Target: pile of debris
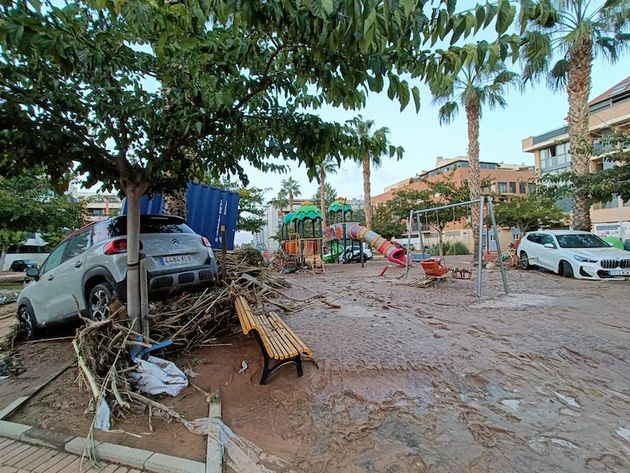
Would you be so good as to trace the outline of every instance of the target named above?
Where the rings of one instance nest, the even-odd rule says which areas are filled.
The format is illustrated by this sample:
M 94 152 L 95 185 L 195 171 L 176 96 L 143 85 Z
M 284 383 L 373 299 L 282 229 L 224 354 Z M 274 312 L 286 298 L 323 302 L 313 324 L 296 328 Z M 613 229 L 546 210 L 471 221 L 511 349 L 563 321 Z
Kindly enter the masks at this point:
M 109 419 L 109 415 L 123 416 L 130 411 L 136 411 L 143 405 L 151 409 L 159 408 L 179 421 L 181 416 L 164 406 L 144 396 L 140 391 L 152 394 L 137 380 L 137 372 L 142 372 L 144 367 L 142 358 L 150 352 L 159 349 L 168 352 L 187 351 L 216 342 L 216 338 L 236 329 L 238 324 L 234 310 L 234 295 L 242 295 L 254 305 L 274 305 L 286 311 L 298 310 L 321 302 L 334 306 L 320 295 L 304 300 L 296 300 L 282 293 L 279 289 L 288 287 L 288 283 L 271 269 L 259 266 L 262 261 L 249 250 L 229 252 L 225 264 L 227 279 L 200 293 L 185 294 L 167 301 L 152 303 L 149 308 L 150 333 L 148 338 L 134 331 L 123 304 L 112 310 L 111 315 L 107 320 L 99 321 L 85 320 L 85 325 L 78 330 L 73 343 L 80 369 L 79 383 L 92 392 L 96 426 L 103 425 L 98 418 L 101 412 Z M 153 357 L 164 365 L 170 362 Z M 170 370 L 178 372 L 177 368 L 171 363 Z

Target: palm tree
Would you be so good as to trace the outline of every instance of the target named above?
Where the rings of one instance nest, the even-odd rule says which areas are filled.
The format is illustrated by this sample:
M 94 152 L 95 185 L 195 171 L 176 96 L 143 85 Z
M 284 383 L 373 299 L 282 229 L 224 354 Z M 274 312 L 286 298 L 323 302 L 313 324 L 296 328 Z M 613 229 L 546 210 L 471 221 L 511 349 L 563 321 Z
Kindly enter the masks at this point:
M 592 142 L 589 135 L 588 102 L 591 85 L 591 69 L 594 56 L 601 53 L 613 64 L 630 43 L 630 2 L 626 0 L 607 0 L 602 3 L 589 0 L 552 0 L 554 11 L 544 24 L 539 20 L 522 25 L 524 43 L 521 54 L 524 63 L 523 74 L 524 82 L 544 77 L 551 88 L 557 90 L 566 88 L 569 108 L 567 120 L 569 127 L 569 147 L 572 158 L 572 171 L 579 176 L 590 173 L 590 159 L 592 155 Z M 587 197 L 576 193 L 571 225 L 574 229 L 591 231 L 590 203 Z M 554 63 L 556 56 L 561 57 Z
M 460 105 L 464 108 L 467 120 L 468 138 L 468 156 L 470 169 L 469 178 L 470 200 L 478 200 L 481 195 L 481 179 L 479 163 L 479 125 L 483 107 L 492 109 L 496 107 L 505 108 L 506 102 L 504 95 L 508 88 L 517 82 L 518 75 L 505 69 L 502 64 L 489 62 L 484 67 L 476 68 L 472 62 L 468 62 L 456 76 L 439 76 L 429 85 L 435 102 L 441 105 L 439 112 L 439 120 L 441 125 L 450 123 L 458 113 Z M 479 220 L 479 206 L 472 205 L 472 224 L 474 239 L 474 261 L 477 261 L 478 250 L 479 226 L 474 224 Z
M 326 177 L 327 175 L 336 173 L 338 168 L 338 163 L 332 157 L 327 157 L 318 165 L 319 177 L 320 210 L 322 215 L 322 231 L 327 225 L 326 191 Z
M 363 170 L 364 194 L 364 204 L 366 220 L 366 226 L 371 229 L 373 211 L 371 203 L 371 166 L 378 168 L 382 163 L 381 157 L 387 153 L 392 158 L 395 154 L 400 159 L 404 151 L 403 147 L 396 147 L 390 144 L 388 139 L 389 129 L 385 127 L 374 130 L 375 121 L 371 120 L 366 120 L 360 115 L 349 121 L 356 141 L 357 158 L 361 161 Z
M 286 179 L 281 181 L 281 189 L 279 195 L 284 195 L 288 202 L 290 212 L 293 212 L 294 205 L 294 201 L 295 197 L 299 197 L 301 194 L 299 183 L 291 177 L 289 177 Z

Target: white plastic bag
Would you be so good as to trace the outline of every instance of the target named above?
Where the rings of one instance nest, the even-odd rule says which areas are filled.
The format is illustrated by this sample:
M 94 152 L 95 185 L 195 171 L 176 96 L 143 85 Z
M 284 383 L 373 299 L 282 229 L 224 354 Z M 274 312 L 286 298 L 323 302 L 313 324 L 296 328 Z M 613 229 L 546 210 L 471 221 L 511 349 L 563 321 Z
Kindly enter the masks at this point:
M 188 380 L 185 374 L 173 363 L 151 355 L 147 360 L 135 359 L 134 362 L 138 363 L 137 371 L 130 373 L 130 377 L 137 385 L 142 392 L 154 395 L 165 393 L 174 396 L 178 395 L 184 388 L 188 386 Z

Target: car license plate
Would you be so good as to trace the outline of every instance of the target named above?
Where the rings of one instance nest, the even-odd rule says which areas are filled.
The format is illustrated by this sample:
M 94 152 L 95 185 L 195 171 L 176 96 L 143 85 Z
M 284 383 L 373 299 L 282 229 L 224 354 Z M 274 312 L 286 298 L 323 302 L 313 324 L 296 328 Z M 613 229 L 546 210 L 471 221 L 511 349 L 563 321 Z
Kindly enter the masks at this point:
M 164 265 L 175 265 L 179 264 L 192 263 L 192 256 L 188 255 L 182 255 L 180 256 L 170 256 L 162 257 L 161 260 L 161 264 Z
M 611 270 L 609 271 L 609 275 L 614 276 L 630 276 L 630 270 L 622 269 L 618 270 Z

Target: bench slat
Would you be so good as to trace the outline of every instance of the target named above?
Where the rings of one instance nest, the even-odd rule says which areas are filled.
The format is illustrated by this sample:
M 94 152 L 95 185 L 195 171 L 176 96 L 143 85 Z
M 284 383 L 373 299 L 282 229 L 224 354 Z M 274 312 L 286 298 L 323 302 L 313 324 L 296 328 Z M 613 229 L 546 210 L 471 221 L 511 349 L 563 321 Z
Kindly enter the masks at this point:
M 245 298 L 241 296 L 237 296 L 235 299 L 235 304 L 240 324 L 243 331 L 246 336 L 253 329 L 255 324 L 252 312 Z
M 286 351 L 278 341 L 274 337 L 273 329 L 264 316 L 259 315 L 255 315 L 256 330 L 257 330 L 264 344 L 270 358 L 282 360 L 289 358 L 289 356 Z
M 270 326 L 274 331 L 274 336 L 277 341 L 283 348 L 290 357 L 298 356 L 299 352 L 293 345 L 290 341 L 284 334 L 281 327 L 278 326 L 273 318 L 269 316 L 267 316 Z
M 301 339 L 298 335 L 293 332 L 286 324 L 275 312 L 271 312 L 270 315 L 272 317 L 276 320 L 278 324 L 282 326 L 285 332 L 285 334 L 289 339 L 290 343 L 294 346 L 297 351 L 308 356 L 308 357 L 313 358 L 313 353 L 311 349 L 307 347 L 305 343 Z
M 300 352 L 298 347 L 295 346 L 290 337 L 287 330 L 288 328 L 284 322 L 272 313 L 269 316 L 269 320 L 272 326 L 276 331 L 278 337 L 285 346 L 293 353 L 296 354 L 292 356 L 297 356 Z
M 246 299 L 242 296 L 236 296 L 234 300 L 237 313 L 243 333 L 247 336 L 253 329 L 257 332 L 270 359 L 283 361 L 297 356 L 303 354 L 312 358 L 313 353 L 304 343 L 275 312 L 261 315 L 256 315 L 252 312 Z
M 275 352 L 278 358 L 282 360 L 296 356 L 300 353 L 295 348 L 290 345 L 285 343 L 275 329 L 271 321 L 267 316 L 260 316 L 260 323 L 263 330 L 273 346 L 274 346 Z

